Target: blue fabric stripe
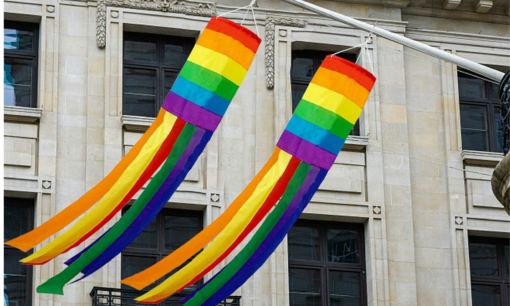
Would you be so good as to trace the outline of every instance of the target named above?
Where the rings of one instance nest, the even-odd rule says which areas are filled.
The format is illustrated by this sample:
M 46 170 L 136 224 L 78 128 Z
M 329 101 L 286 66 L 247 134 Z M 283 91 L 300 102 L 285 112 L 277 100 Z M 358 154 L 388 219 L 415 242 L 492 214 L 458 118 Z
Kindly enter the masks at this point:
M 172 87 L 171 92 L 175 93 L 183 98 L 196 104 L 220 116 L 224 115 L 230 103 L 229 101 L 202 87 L 179 76 L 176 80 Z
M 325 150 L 336 155 L 339 153 L 345 141 L 339 137 L 324 129 L 316 125 L 297 116 L 292 116 L 292 117 L 286 128 L 286 130 L 310 142 Z

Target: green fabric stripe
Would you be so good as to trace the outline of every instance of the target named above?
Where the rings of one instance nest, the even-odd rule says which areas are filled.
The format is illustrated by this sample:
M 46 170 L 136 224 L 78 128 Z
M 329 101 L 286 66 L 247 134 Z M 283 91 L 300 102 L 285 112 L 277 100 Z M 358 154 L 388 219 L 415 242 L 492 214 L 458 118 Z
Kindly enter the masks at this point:
M 231 101 L 233 98 L 238 88 L 237 85 L 221 75 L 206 68 L 189 61 L 187 61 L 180 72 L 179 76 L 200 86 L 213 92 L 226 100 Z
M 201 305 L 227 282 L 245 264 L 258 248 L 274 227 L 281 218 L 284 213 L 304 181 L 311 167 L 308 163 L 301 162 L 289 183 L 281 199 L 272 212 L 268 215 L 263 223 L 246 246 L 240 252 L 212 281 L 203 288 L 192 298 L 183 305 L 187 306 L 196 305 Z
M 129 226 L 136 218 L 158 190 L 174 167 L 190 141 L 197 127 L 190 124 L 186 124 L 175 142 L 169 155 L 161 169 L 153 178 L 138 199 L 132 206 L 110 230 L 107 234 L 82 255 L 74 262 L 60 273 L 41 285 L 37 289 L 37 293 L 63 294 L 63 288 L 66 283 L 70 281 L 77 275 L 89 264 L 94 260 L 116 240 Z
M 345 140 L 350 133 L 354 125 L 352 124 L 340 116 L 313 103 L 307 101 L 303 99 L 299 103 L 294 113 L 296 115 L 305 120 L 325 129 L 329 131 L 335 135 Z

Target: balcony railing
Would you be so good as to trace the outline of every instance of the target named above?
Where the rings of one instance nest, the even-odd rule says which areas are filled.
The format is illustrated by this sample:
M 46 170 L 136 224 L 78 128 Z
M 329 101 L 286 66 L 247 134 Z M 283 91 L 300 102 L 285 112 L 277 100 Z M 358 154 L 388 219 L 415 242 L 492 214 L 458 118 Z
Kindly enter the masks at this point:
M 92 300 L 92 306 L 140 306 L 141 304 L 134 301 L 134 298 L 138 297 L 144 293 L 143 291 L 121 289 L 100 287 L 94 287 L 90 293 Z M 187 295 L 186 294 L 178 293 L 173 295 L 158 305 L 165 306 L 179 306 L 183 305 L 178 301 Z M 231 296 L 217 305 L 226 306 L 239 306 L 241 297 L 239 296 Z

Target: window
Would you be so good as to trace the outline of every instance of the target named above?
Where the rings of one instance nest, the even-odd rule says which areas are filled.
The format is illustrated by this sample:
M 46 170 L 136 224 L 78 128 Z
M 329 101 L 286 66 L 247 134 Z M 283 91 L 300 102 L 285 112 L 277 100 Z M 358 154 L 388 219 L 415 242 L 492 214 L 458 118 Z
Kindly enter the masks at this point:
M 128 115 L 155 117 L 163 104 L 166 96 L 191 52 L 194 45 L 194 39 L 190 38 L 145 34 L 125 32 L 124 37 L 123 102 L 123 114 Z
M 122 253 L 121 275 L 123 279 L 133 275 L 146 269 L 162 259 L 187 242 L 203 229 L 203 212 L 167 209 L 163 209 L 157 216 L 145 229 Z M 188 288 L 195 290 L 196 286 L 201 284 L 201 280 Z M 145 289 L 151 289 L 161 282 L 158 282 Z M 127 289 L 131 289 L 129 286 L 121 285 Z M 124 212 L 129 209 L 125 207 Z M 173 273 L 164 277 L 165 279 Z
M 29 23 L 5 21 L 4 26 L 4 105 L 26 107 L 37 107 L 37 64 L 38 42 L 38 25 Z
M 32 266 L 22 264 L 18 262 L 32 252 L 26 253 L 4 244 L 4 289 L 5 297 L 8 301 L 8 305 L 25 306 L 32 305 Z M 33 229 L 34 217 L 34 201 L 31 199 L 25 199 L 4 197 L 4 242 L 15 238 Z
M 292 110 L 294 111 L 304 94 L 309 83 L 327 55 L 331 55 L 331 52 L 308 50 L 301 50 L 299 51 L 293 51 L 292 54 L 291 81 L 292 87 Z M 356 55 L 354 54 L 343 53 L 337 56 L 339 56 L 352 62 L 356 62 Z M 359 123 L 357 122 L 354 126 L 350 135 L 360 135 Z
M 288 237 L 289 267 L 290 305 L 295 306 L 366 306 L 366 291 L 365 268 L 363 233 L 362 225 L 339 223 L 301 221 L 300 219 L 289 232 Z
M 498 91 L 498 85 L 488 81 L 459 72 L 458 77 L 461 120 L 462 146 L 464 150 L 490 151 L 493 152 L 503 152 L 500 109 L 500 103 Z
M 508 239 L 500 239 L 480 237 L 469 237 L 469 251 L 472 288 L 472 306 L 510 306 L 510 264 L 509 243 Z

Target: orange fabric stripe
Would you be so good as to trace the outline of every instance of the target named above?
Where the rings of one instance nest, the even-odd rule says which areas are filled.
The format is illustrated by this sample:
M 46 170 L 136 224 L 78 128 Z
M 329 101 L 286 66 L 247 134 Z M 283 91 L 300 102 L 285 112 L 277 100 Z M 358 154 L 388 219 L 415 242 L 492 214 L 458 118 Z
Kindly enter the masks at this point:
M 367 100 L 370 93 L 367 89 L 354 80 L 345 75 L 329 69 L 322 67 L 320 67 L 311 82 L 315 84 L 344 95 L 346 97 L 362 108 L 363 108 Z
M 357 81 L 360 85 L 364 87 L 369 91 L 371 91 L 376 79 L 371 73 L 359 66 L 347 60 L 341 58 L 337 56 L 332 56 L 328 55 L 324 60 L 321 66 L 345 75 Z
M 244 45 L 256 53 L 259 46 L 261 42 L 261 40 L 257 35 L 246 28 L 234 22 L 224 18 L 220 17 L 212 17 L 208 24 L 206 28 L 216 31 L 232 37 L 236 40 L 240 41 Z
M 205 28 L 203 32 L 199 38 L 197 44 L 220 53 L 225 55 L 229 57 L 236 62 L 242 66 L 247 70 L 249 70 L 252 61 L 255 55 L 250 49 L 237 40 L 233 38 L 222 33 L 211 30 L 212 29 Z
M 202 249 L 220 233 L 226 227 L 246 201 L 248 200 L 261 181 L 267 173 L 276 163 L 281 150 L 276 148 L 273 154 L 265 165 L 241 194 L 236 199 L 216 220 L 181 247 L 157 263 L 143 271 L 121 281 L 121 283 L 125 284 L 140 290 L 144 288 L 165 275 L 167 271 L 171 271 L 178 267 Z
M 90 208 L 106 194 L 116 182 L 126 169 L 134 160 L 150 137 L 163 121 L 165 110 L 161 109 L 158 116 L 148 130 L 128 153 L 104 179 L 80 198 L 53 217 L 33 230 L 21 236 L 7 242 L 5 244 L 15 247 L 25 252 L 31 249 L 43 241 L 60 231 L 84 213 Z

